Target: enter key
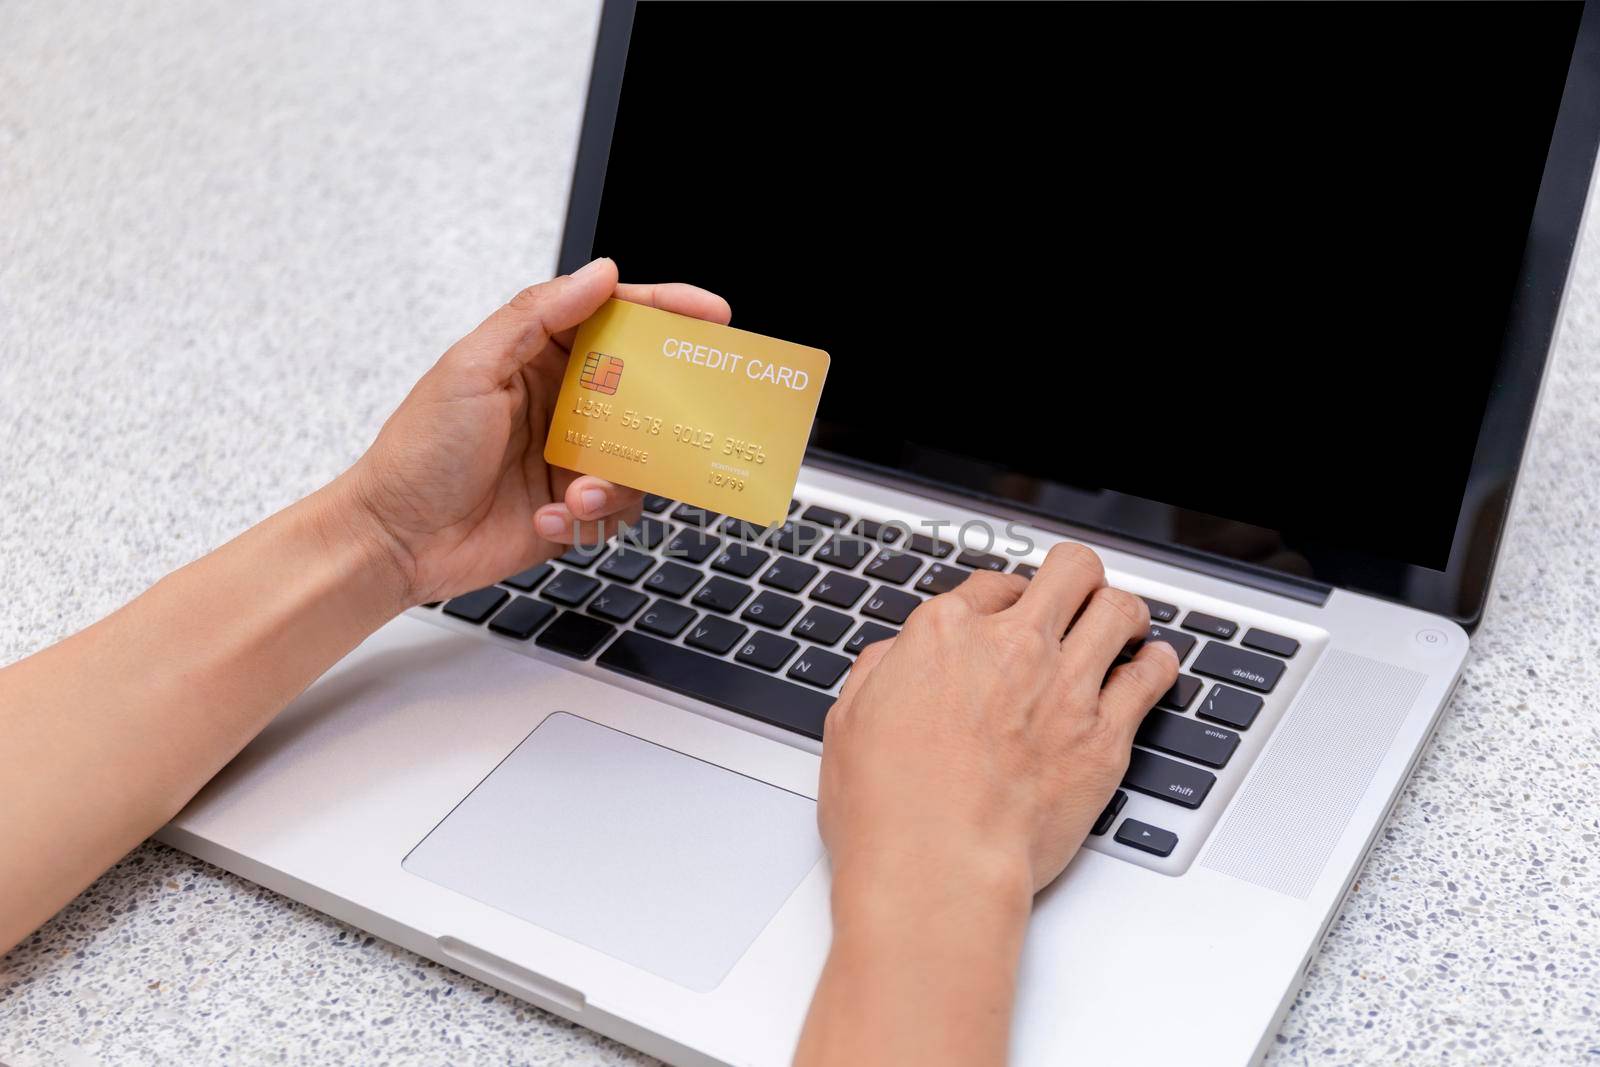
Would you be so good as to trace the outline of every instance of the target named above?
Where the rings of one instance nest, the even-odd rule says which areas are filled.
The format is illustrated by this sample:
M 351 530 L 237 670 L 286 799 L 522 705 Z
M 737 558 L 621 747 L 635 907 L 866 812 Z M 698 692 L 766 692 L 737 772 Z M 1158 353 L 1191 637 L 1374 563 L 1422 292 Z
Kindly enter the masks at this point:
M 1224 767 L 1239 745 L 1240 735 L 1229 730 L 1182 716 L 1158 710 L 1151 712 L 1144 720 L 1135 738 L 1137 744 L 1217 768 Z

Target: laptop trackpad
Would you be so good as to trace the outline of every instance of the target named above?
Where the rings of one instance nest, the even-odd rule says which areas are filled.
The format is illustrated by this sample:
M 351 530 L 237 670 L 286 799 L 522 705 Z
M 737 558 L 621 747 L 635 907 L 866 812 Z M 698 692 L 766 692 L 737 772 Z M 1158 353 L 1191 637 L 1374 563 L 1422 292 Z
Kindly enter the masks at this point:
M 551 714 L 404 859 L 405 870 L 691 989 L 707 992 L 716 987 L 822 855 L 813 800 L 567 713 Z

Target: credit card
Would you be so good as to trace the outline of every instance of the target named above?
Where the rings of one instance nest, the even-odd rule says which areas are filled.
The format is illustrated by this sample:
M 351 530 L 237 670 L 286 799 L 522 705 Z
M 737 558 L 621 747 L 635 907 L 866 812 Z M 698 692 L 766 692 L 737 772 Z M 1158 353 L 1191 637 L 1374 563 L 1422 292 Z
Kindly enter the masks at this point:
M 787 514 L 829 364 L 827 352 L 613 298 L 578 328 L 543 452 L 549 463 L 762 525 L 781 523 Z

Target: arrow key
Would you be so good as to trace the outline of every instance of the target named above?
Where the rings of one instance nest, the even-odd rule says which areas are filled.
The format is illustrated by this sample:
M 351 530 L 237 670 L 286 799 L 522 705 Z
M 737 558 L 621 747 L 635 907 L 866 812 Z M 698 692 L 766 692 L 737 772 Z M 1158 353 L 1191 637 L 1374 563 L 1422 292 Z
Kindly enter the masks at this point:
M 1119 843 L 1162 857 L 1169 856 L 1178 842 L 1177 836 L 1169 831 L 1130 818 L 1123 821 L 1113 838 Z
M 1126 793 L 1119 788 L 1098 817 L 1090 832 L 1095 836 L 1103 836 L 1110 828 L 1116 817 L 1125 805 L 1128 798 Z

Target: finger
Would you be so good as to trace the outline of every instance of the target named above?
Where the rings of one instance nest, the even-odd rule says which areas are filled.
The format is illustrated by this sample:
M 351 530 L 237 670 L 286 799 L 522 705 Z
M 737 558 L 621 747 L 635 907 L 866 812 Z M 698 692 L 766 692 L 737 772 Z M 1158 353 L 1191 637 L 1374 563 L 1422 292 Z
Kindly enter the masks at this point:
M 451 349 L 451 355 L 470 366 L 486 369 L 501 380 L 542 353 L 554 335 L 571 330 L 591 316 L 616 291 L 617 267 L 610 259 L 594 260 L 571 274 L 525 288 Z
M 592 476 L 577 477 L 564 491 L 564 501 L 571 514 L 580 520 L 598 520 L 628 510 L 642 502 L 642 494 L 637 490 L 617 485 L 604 479 Z
M 726 325 L 731 319 L 731 307 L 725 298 L 708 290 L 689 284 L 673 282 L 644 284 L 624 283 L 617 285 L 615 295 L 620 299 Z
M 1178 659 L 1175 651 L 1166 642 L 1150 641 L 1140 648 L 1133 658 L 1112 671 L 1101 691 L 1100 712 L 1117 731 L 1118 736 L 1130 744 L 1139 725 L 1157 701 L 1174 683 L 1178 674 Z
M 1142 599 L 1125 591 L 1109 587 L 1102 587 L 1090 595 L 1088 602 L 1064 639 L 1062 670 L 1071 677 L 1086 679 L 1096 683 L 1103 678 L 1111 664 L 1130 642 L 1144 638 L 1149 630 L 1149 609 Z
M 866 645 L 857 656 L 854 664 L 850 669 L 835 706 L 848 704 L 892 648 L 896 638 L 892 637 Z
M 671 283 L 619 283 L 613 295 L 619 299 L 721 324 L 727 324 L 731 319 L 731 309 L 727 301 L 721 296 L 696 286 L 675 282 Z M 556 334 L 554 338 L 558 344 L 570 349 L 576 330 L 568 330 Z
M 1062 636 L 1089 596 L 1105 584 L 1104 568 L 1097 554 L 1081 544 L 1061 542 L 1051 548 L 1041 566 L 1012 610 L 1057 638 Z
M 966 602 L 974 612 L 986 615 L 994 614 L 1011 606 L 1019 599 L 1027 585 L 1027 580 L 1018 575 L 981 571 L 973 574 L 952 590 L 943 595 Z
M 547 540 L 558 544 L 594 547 L 602 543 L 617 532 L 615 520 L 608 519 L 601 521 L 581 520 L 574 516 L 565 503 L 543 505 L 535 514 L 534 523 L 536 533 Z

